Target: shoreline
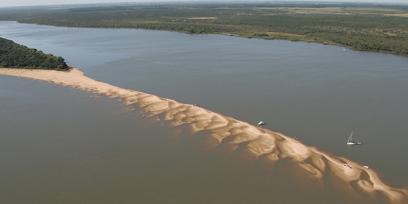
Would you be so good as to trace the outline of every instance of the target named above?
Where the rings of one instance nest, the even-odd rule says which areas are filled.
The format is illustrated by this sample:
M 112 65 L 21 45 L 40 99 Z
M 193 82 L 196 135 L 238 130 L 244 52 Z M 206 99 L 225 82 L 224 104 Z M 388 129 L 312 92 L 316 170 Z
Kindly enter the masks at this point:
M 380 178 L 376 172 L 348 159 L 331 155 L 315 148 L 307 146 L 296 140 L 283 134 L 266 129 L 257 127 L 251 124 L 193 105 L 180 103 L 174 100 L 163 98 L 150 94 L 129 89 L 125 89 L 89 78 L 79 69 L 73 68 L 67 71 L 0 68 L 0 75 L 11 76 L 43 81 L 62 86 L 74 88 L 120 100 L 128 106 L 140 107 L 149 117 L 158 117 L 167 122 L 173 127 L 184 126 L 190 128 L 193 133 L 203 132 L 211 138 L 216 145 L 227 145 L 231 150 L 242 149 L 252 157 L 256 159 L 264 159 L 273 164 L 280 161 L 290 161 L 299 172 L 324 186 L 330 183 L 338 185 L 346 192 L 373 199 L 384 198 L 391 203 L 406 203 L 408 199 L 408 189 L 402 188 L 393 188 L 382 182 Z
M 152 31 L 161 31 L 172 32 L 190 35 L 216 35 L 234 37 L 246 39 L 272 40 L 280 40 L 292 42 L 314 43 L 316 44 L 328 46 L 332 46 L 349 49 L 353 51 L 370 53 L 385 54 L 392 55 L 398 57 L 408 58 L 408 54 L 399 54 L 395 52 L 382 50 L 357 49 L 352 46 L 338 43 L 321 39 L 312 38 L 307 36 L 302 36 L 302 38 L 297 38 L 283 37 L 286 36 L 292 36 L 297 34 L 285 33 L 281 32 L 281 34 L 273 35 L 268 36 L 250 35 L 244 33 L 224 32 L 225 31 L 219 32 L 193 33 L 188 31 L 182 30 L 159 29 L 155 29 L 142 27 L 124 27 L 126 26 L 112 27 L 107 26 L 105 27 L 98 26 L 80 25 L 65 25 L 51 24 L 32 22 L 28 22 L 16 20 L 15 21 L 11 20 L 12 22 L 16 22 L 21 24 L 25 24 L 43 26 L 51 26 L 63 28 L 81 28 L 104 29 L 130 29 Z M 0 20 L 1 21 L 9 21 L 7 20 Z
M 295 39 L 282 37 L 282 35 L 265 37 L 259 36 L 248 35 L 231 32 L 219 32 L 197 33 L 192 33 L 187 31 L 179 30 L 158 29 L 154 29 L 139 27 L 141 28 L 135 27 L 109 27 L 89 26 L 67 25 L 49 24 L 32 22 L 28 22 L 16 20 L 0 20 L 0 22 L 15 22 L 20 24 L 24 24 L 42 26 L 48 26 L 62 28 L 72 28 L 105 29 L 120 29 L 139 30 L 165 32 L 169 32 L 190 35 L 217 35 L 222 36 L 239 38 L 246 39 L 264 40 L 269 41 L 269 40 L 286 41 L 295 43 L 298 42 L 310 44 L 314 44 L 324 46 L 331 46 L 350 50 L 356 52 L 361 52 L 371 54 L 378 54 L 391 55 L 395 57 L 401 57 L 405 59 L 408 58 L 408 55 L 395 53 L 390 51 L 379 50 L 375 51 L 376 50 L 371 50 L 357 49 L 351 46 L 329 41 L 323 41 L 325 40 L 320 41 L 315 39 Z M 292 35 L 294 34 L 288 33 L 281 33 L 283 34 Z

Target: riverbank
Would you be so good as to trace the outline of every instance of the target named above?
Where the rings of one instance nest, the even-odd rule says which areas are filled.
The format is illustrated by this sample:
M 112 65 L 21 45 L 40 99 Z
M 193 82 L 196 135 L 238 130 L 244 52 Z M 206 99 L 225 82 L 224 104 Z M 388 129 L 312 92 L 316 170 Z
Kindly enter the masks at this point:
M 403 5 L 387 5 L 355 4 L 333 5 L 328 4 L 314 5 L 306 3 L 284 4 L 233 4 L 193 4 L 183 3 L 181 4 L 140 5 L 120 5 L 108 7 L 97 5 L 89 7 L 61 8 L 57 10 L 44 8 L 38 8 L 35 13 L 27 12 L 23 9 L 5 10 L 0 15 L 0 20 L 11 20 L 26 23 L 70 27 L 111 28 L 129 28 L 174 31 L 192 34 L 222 34 L 238 36 L 248 38 L 275 39 L 310 42 L 325 44 L 337 45 L 361 51 L 388 53 L 404 56 L 408 56 L 407 30 L 408 20 L 408 8 Z
M 405 203 L 408 196 L 408 189 L 392 188 L 381 181 L 376 172 L 361 165 L 344 158 L 332 156 L 314 148 L 305 146 L 300 142 L 282 134 L 265 129 L 256 127 L 252 125 L 205 109 L 194 105 L 180 103 L 176 101 L 137 91 L 125 89 L 91 79 L 78 69 L 64 72 L 59 71 L 14 69 L 0 68 L 0 75 L 20 77 L 44 81 L 64 86 L 70 87 L 119 99 L 128 105 L 141 108 L 147 116 L 156 117 L 167 122 L 175 127 L 181 126 L 190 128 L 194 133 L 202 132 L 209 136 L 214 145 L 226 145 L 233 151 L 237 149 L 243 150 L 252 158 L 265 160 L 272 164 L 281 161 L 289 161 L 293 163 L 293 167 L 301 174 L 311 178 L 322 185 L 334 184 L 339 185 L 347 192 L 354 194 L 371 198 L 385 197 L 392 203 Z

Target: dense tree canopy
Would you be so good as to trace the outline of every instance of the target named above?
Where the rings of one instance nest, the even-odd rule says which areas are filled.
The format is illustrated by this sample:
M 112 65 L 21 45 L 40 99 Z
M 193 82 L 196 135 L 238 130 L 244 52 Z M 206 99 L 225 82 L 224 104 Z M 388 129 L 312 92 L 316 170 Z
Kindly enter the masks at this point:
M 0 37 L 0 67 L 21 68 L 49 69 L 62 70 L 68 70 L 69 68 L 62 57 L 57 57 L 50 54 L 46 54 L 41 51 L 34 49 L 32 49 L 22 45 L 20 45 L 10 40 L 5 39 Z
M 25 9 L 8 9 L 0 11 L 0 20 L 13 20 L 25 23 L 45 24 L 58 26 L 89 27 L 136 28 L 166 30 L 177 31 L 189 33 L 213 33 L 226 34 L 252 38 L 275 39 L 284 39 L 296 41 L 304 41 L 340 45 L 359 50 L 390 53 L 408 56 L 408 5 L 350 4 L 345 3 L 333 4 L 290 3 L 286 4 L 279 3 L 211 4 L 168 4 L 156 4 L 114 5 L 107 6 L 101 5 L 55 9 L 51 8 Z

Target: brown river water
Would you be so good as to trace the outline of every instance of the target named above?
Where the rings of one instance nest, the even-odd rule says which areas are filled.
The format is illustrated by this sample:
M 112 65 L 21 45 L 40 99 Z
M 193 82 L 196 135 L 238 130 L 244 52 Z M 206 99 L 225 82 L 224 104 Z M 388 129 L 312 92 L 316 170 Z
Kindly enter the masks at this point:
M 26 45 L 63 56 L 74 66 L 79 67 L 93 78 L 119 86 L 147 92 L 193 104 L 252 123 L 262 120 L 268 121 L 267 127 L 297 138 L 306 144 L 351 159 L 375 169 L 388 184 L 399 187 L 406 186 L 408 165 L 405 160 L 408 130 L 405 126 L 408 116 L 405 106 L 408 102 L 407 59 L 390 55 L 356 52 L 337 47 L 282 41 L 253 40 L 213 35 L 192 36 L 178 33 L 138 30 L 91 29 L 61 28 L 0 22 L 0 35 Z M 1 160 L 4 166 L 0 171 L 1 201 L 7 203 L 206 203 L 351 203 L 347 197 L 325 189 L 317 190 L 306 184 L 300 184 L 284 166 L 271 168 L 266 164 L 241 157 L 222 148 L 210 149 L 202 141 L 200 135 L 193 136 L 181 128 L 174 129 L 154 120 L 142 118 L 138 110 L 132 110 L 117 101 L 70 89 L 33 81 L 7 77 L 0 77 L 0 96 Z M 363 146 L 355 148 L 345 147 L 345 139 L 353 129 L 357 138 L 365 142 Z

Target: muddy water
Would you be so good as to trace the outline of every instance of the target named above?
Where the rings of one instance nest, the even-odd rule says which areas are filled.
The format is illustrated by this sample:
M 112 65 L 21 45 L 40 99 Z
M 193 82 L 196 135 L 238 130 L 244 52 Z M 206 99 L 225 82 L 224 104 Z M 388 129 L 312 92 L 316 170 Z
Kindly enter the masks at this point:
M 359 161 L 379 170 L 385 179 L 396 185 L 406 185 L 407 162 L 404 160 L 407 130 L 403 124 L 408 115 L 404 106 L 407 101 L 406 89 L 407 59 L 387 55 L 354 52 L 335 47 L 280 41 L 251 40 L 218 36 L 190 36 L 177 33 L 131 30 L 56 28 L 52 27 L 27 25 L 6 22 L 0 24 L 1 35 L 33 47 L 62 55 L 94 78 L 121 86 L 150 92 L 189 103 L 196 103 L 204 107 L 233 116 L 245 121 L 255 122 L 261 118 L 269 123 L 268 127 L 297 137 L 306 143 Z M 101 98 L 95 98 L 75 90 L 59 88 L 41 83 L 2 77 L 0 82 L 2 146 L 4 165 L 1 187 L 8 203 L 19 203 L 34 200 L 40 203 L 46 202 L 117 202 L 189 203 L 193 202 L 213 203 L 248 202 L 269 203 L 273 201 L 296 203 L 303 201 L 307 203 L 325 202 L 339 199 L 335 194 L 317 192 L 309 192 L 291 182 L 289 173 L 276 168 L 272 171 L 262 163 L 236 158 L 240 156 L 217 151 L 209 151 L 185 133 L 178 133 L 153 121 L 143 120 L 137 111 L 130 112 L 119 103 Z M 367 144 L 359 148 L 345 148 L 344 141 L 351 129 Z

